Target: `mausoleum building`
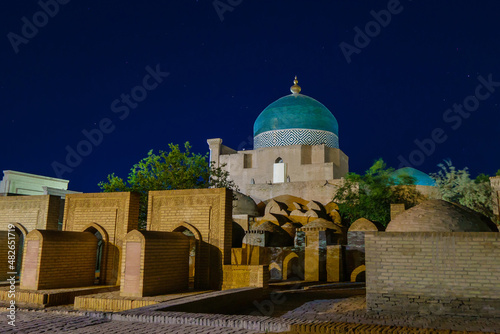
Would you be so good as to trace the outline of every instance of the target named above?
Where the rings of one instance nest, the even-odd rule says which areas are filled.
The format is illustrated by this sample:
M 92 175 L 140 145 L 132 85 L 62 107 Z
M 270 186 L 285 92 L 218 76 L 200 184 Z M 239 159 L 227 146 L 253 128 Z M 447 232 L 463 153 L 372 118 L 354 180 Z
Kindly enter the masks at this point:
M 327 107 L 311 97 L 302 94 L 296 77 L 290 94 L 279 99 L 267 106 L 257 118 L 254 124 L 254 150 L 237 151 L 222 144 L 222 138 L 208 139 L 210 151 L 210 159 L 217 166 L 225 165 L 225 169 L 229 171 L 231 177 L 243 193 L 249 195 L 257 201 L 264 200 L 281 195 L 292 194 L 305 198 L 313 198 L 327 204 L 331 200 L 334 189 L 332 185 L 338 184 L 339 179 L 348 173 L 348 157 L 339 147 L 339 129 L 337 120 Z

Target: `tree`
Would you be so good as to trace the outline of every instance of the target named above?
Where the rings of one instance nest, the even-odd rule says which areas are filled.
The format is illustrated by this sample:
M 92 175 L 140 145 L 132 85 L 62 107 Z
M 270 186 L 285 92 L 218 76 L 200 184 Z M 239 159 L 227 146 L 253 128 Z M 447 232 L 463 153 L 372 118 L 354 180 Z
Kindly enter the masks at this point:
M 191 145 L 187 141 L 184 145 L 184 152 L 182 152 L 178 145 L 169 144 L 170 151 L 161 151 L 157 154 L 150 150 L 147 156 L 132 167 L 126 181 L 112 173 L 107 176 L 107 181 L 101 181 L 98 185 L 103 192 L 115 192 L 130 191 L 140 193 L 140 205 L 139 228 L 146 228 L 147 214 L 148 192 L 154 190 L 194 189 L 207 188 L 227 188 L 237 191 L 238 189 L 232 180 L 229 179 L 229 172 L 223 169 L 224 165 L 216 168 L 213 163 L 209 165 L 207 161 L 208 159 L 208 154 L 204 155 L 191 153 Z
M 473 181 L 477 184 L 485 182 L 490 182 L 489 179 L 489 175 L 482 173 L 478 175 L 475 180 Z
M 437 165 L 442 169 L 437 173 L 431 174 L 431 177 L 436 181 L 436 185 L 443 200 L 460 204 L 485 215 L 495 221 L 496 219 L 493 213 L 493 208 L 492 189 L 488 176 L 481 174 L 474 180 L 471 179 L 467 168 L 459 170 L 454 167 L 450 161 L 446 161 L 442 164 Z
M 393 175 L 394 169 L 388 168 L 382 159 L 378 159 L 363 176 L 353 173 L 346 174 L 345 181 L 336 193 L 333 200 L 339 204 L 340 213 L 344 221 L 350 224 L 356 220 L 363 217 L 386 226 L 390 220 L 390 204 L 397 203 L 405 204 L 405 208 L 409 208 L 417 204 L 425 198 L 416 188 L 415 184 L 416 179 L 407 174 Z
M 496 176 L 500 176 L 500 169 L 496 172 Z

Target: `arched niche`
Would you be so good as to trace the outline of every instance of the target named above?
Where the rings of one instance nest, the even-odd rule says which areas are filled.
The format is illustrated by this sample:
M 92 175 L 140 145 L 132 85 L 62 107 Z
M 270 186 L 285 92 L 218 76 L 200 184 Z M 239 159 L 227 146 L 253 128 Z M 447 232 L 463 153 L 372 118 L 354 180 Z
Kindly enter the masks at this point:
M 103 227 L 96 223 L 91 223 L 83 228 L 81 232 L 87 232 L 91 233 L 96 236 L 97 240 L 98 240 L 96 254 L 95 284 L 104 284 L 106 281 L 107 263 L 107 259 L 109 244 L 109 237 L 107 232 Z

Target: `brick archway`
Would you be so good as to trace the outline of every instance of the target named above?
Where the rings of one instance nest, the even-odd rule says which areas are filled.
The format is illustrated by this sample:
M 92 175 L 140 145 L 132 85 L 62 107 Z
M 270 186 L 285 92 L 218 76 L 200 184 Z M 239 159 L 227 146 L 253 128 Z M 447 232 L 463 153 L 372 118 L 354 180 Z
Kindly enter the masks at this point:
M 19 223 L 14 223 L 11 225 L 13 225 L 18 229 L 19 229 L 21 233 L 22 233 L 25 238 L 28 233 L 27 229 L 21 224 Z
M 174 232 L 180 232 L 184 229 L 186 229 L 190 231 L 199 242 L 201 242 L 203 241 L 201 233 L 199 232 L 197 228 L 190 224 L 186 222 L 181 222 L 171 231 Z
M 361 265 L 354 269 L 352 273 L 350 278 L 351 282 L 356 282 L 357 276 L 361 273 L 366 271 L 366 267 L 365 265 Z
M 97 284 L 103 284 L 106 280 L 107 267 L 108 261 L 107 262 L 109 243 L 109 237 L 107 231 L 103 227 L 96 223 L 91 223 L 83 228 L 81 232 L 88 232 L 93 234 L 97 236 L 96 231 L 100 234 L 103 243 L 101 252 L 99 255 L 99 246 L 98 244 L 97 257 L 99 257 L 95 260 L 99 262 L 99 267 L 95 269 L 99 271 L 99 278 L 95 280 Z
M 21 275 L 22 267 L 22 263 L 23 259 L 25 242 L 28 231 L 22 224 L 18 223 L 13 223 L 17 235 L 16 240 L 16 270 L 17 274 L 16 275 L 16 279 L 19 279 Z
M 189 265 L 189 287 L 195 289 L 200 287 L 200 283 L 201 275 L 200 275 L 202 264 L 201 256 L 203 240 L 201 234 L 196 227 L 186 222 L 180 222 L 171 232 L 181 232 L 189 231 L 193 235 L 190 242 Z
M 294 261 L 298 261 L 299 257 L 295 252 L 291 252 L 293 253 L 288 254 L 283 261 L 283 280 L 285 280 L 289 279 L 289 272 L 291 268 L 290 265 L 293 260 L 296 259 L 298 259 Z M 293 269 L 292 272 L 293 274 Z

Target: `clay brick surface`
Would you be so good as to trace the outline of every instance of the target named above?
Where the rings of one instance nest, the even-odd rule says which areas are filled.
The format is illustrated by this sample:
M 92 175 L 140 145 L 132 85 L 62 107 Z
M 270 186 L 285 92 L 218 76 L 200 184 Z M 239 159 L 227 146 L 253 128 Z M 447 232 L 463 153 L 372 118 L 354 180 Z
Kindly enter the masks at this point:
M 420 232 L 408 233 L 370 232 L 365 234 L 366 246 L 367 307 L 371 311 L 399 311 L 404 310 L 408 312 L 444 314 L 469 314 L 480 313 L 485 315 L 500 316 L 500 232 Z

